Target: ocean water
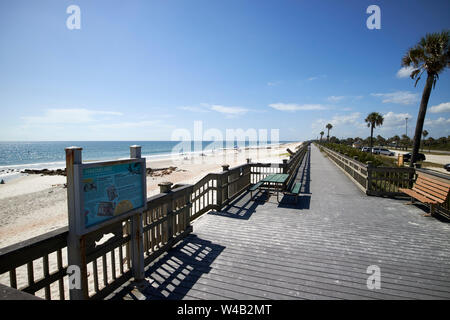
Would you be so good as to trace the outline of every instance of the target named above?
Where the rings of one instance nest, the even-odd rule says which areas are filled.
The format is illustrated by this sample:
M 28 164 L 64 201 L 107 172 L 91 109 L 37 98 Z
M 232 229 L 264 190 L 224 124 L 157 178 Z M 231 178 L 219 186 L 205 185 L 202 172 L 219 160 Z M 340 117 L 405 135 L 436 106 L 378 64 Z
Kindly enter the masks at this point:
M 149 158 L 156 158 L 170 155 L 175 147 L 181 142 L 177 141 L 52 141 L 43 141 L 39 142 L 0 142 L 0 172 L 4 173 L 8 170 L 39 169 L 48 168 L 48 169 L 61 168 L 65 168 L 65 148 L 72 146 L 83 147 L 82 156 L 83 161 L 91 161 L 112 160 L 129 157 L 129 147 L 132 145 L 140 145 L 142 148 L 142 156 Z M 254 147 L 258 146 L 258 142 L 249 141 L 227 142 L 220 144 L 209 141 L 197 142 L 188 143 L 184 145 L 183 153 L 205 152 L 227 148 L 232 148 L 236 145 L 241 148 L 246 147 Z M 259 146 L 267 145 L 271 142 L 263 144 L 259 144 Z M 289 141 L 276 142 L 279 143 L 284 143 Z

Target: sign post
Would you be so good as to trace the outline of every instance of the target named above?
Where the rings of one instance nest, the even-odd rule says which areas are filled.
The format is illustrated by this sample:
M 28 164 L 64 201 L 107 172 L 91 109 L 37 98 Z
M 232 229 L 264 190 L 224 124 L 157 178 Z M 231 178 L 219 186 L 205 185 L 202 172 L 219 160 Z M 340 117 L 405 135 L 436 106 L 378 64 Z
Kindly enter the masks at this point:
M 132 216 L 131 221 L 131 233 L 132 237 L 131 243 L 132 251 L 131 249 L 132 266 L 132 270 L 134 278 L 138 282 L 144 280 L 144 261 L 143 238 L 142 213 L 142 211 Z M 130 147 L 130 158 L 135 159 L 141 159 L 141 147 L 135 145 Z M 144 189 L 146 194 L 146 179 L 144 179 L 143 191 Z M 146 201 L 146 196 L 144 197 L 145 201 Z
M 76 147 L 70 147 L 65 149 L 66 155 L 67 194 L 69 231 L 67 244 L 68 256 L 68 266 L 78 266 L 80 271 L 79 276 L 81 277 L 79 282 L 75 281 L 73 282 L 69 281 L 70 300 L 83 300 L 88 298 L 87 274 L 87 270 L 85 258 L 85 240 L 84 236 L 80 236 L 75 230 L 75 228 L 79 223 L 79 218 L 76 213 L 79 202 L 78 182 L 75 173 L 74 166 L 82 164 L 82 148 Z M 73 286 L 78 283 L 80 286 Z

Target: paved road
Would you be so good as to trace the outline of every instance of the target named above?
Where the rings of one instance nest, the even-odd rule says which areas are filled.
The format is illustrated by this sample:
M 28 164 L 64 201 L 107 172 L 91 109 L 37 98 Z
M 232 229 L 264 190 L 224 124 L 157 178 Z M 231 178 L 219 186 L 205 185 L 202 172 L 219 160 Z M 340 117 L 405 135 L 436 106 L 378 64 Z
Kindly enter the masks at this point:
M 141 290 L 124 288 L 115 298 L 132 299 L 450 299 L 450 226 L 433 218 L 422 217 L 424 211 L 418 207 L 404 205 L 404 201 L 366 196 L 328 159 L 313 146 L 309 163 L 307 157 L 296 177 L 304 183 L 302 197 L 298 204 L 278 204 L 274 196 L 267 202 L 253 202 L 246 193 L 232 205 L 220 212 L 212 212 L 201 217 L 193 223 L 194 233 L 147 268 L 148 287 Z M 369 265 L 380 269 L 381 289 L 369 289 L 367 285 Z

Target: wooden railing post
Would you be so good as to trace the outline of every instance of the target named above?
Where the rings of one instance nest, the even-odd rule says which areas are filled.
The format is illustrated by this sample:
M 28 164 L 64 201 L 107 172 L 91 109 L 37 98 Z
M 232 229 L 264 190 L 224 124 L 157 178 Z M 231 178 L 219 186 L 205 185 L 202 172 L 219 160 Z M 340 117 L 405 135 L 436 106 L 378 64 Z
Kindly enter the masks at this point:
M 71 300 L 84 300 L 89 298 L 88 291 L 87 271 L 86 260 L 86 249 L 85 236 L 80 236 L 76 229 L 79 224 L 80 217 L 78 213 L 79 208 L 78 207 L 77 202 L 80 196 L 79 191 L 76 187 L 78 185 L 75 180 L 79 177 L 75 174 L 74 165 L 82 164 L 82 148 L 78 147 L 70 147 L 65 149 L 66 155 L 67 196 L 69 231 L 67 242 L 68 260 L 68 265 L 71 271 L 73 267 L 78 267 L 80 272 L 79 275 L 80 279 L 76 279 L 77 275 L 77 271 L 74 271 L 73 278 L 69 280 L 69 291 Z M 73 286 L 73 285 L 79 283 L 80 287 Z
M 228 183 L 229 181 L 229 165 L 225 164 L 227 165 L 222 165 L 223 172 L 222 173 L 222 186 L 223 194 L 222 199 L 223 203 L 228 201 L 229 187 Z
M 193 187 L 192 185 L 186 192 L 185 201 L 185 213 L 183 231 L 189 230 L 188 229 L 190 225 L 190 210 L 192 206 L 191 199 L 192 199 Z
M 372 178 L 373 170 L 372 172 L 373 165 L 372 161 L 368 161 L 367 164 L 367 181 L 366 190 L 366 194 L 371 191 L 372 187 Z
M 283 162 L 282 166 L 283 164 L 283 172 L 284 174 L 287 173 L 288 169 L 287 163 L 288 161 L 287 159 L 283 159 L 282 162 Z
M 220 209 L 222 208 L 223 200 L 223 177 L 222 179 L 223 175 L 222 174 L 218 174 L 216 180 L 217 189 L 216 194 L 216 200 L 218 209 Z
M 142 281 L 144 278 L 144 259 L 143 236 L 143 232 L 142 213 L 136 213 L 131 218 L 131 253 L 133 276 L 136 281 Z M 130 158 L 141 158 L 141 147 L 136 145 L 130 147 Z M 146 188 L 146 186 L 143 187 Z
M 167 226 L 166 240 L 168 243 L 173 236 L 173 219 L 174 221 L 172 203 L 173 203 L 173 199 L 171 196 L 170 199 L 167 203 L 167 209 L 166 207 L 167 213 L 167 218 L 166 222 Z M 164 193 L 168 195 L 171 191 L 171 186 L 174 185 L 170 182 L 163 182 L 157 185 L 160 187 L 160 193 Z

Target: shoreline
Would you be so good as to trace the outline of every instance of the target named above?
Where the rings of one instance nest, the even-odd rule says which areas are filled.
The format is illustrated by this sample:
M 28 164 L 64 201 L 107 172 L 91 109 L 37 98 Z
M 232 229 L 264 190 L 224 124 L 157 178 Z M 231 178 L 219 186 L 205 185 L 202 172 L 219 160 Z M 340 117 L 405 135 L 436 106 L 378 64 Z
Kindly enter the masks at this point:
M 24 170 L 44 170 L 55 171 L 59 169 L 65 169 L 65 161 L 51 161 L 49 162 L 45 162 L 22 164 L 0 165 L 0 182 L 2 179 L 6 182 L 11 181 L 25 174 Z M 227 148 L 209 149 L 205 149 L 198 151 L 191 151 L 178 154 L 174 153 L 144 154 L 141 157 L 146 158 L 147 168 L 157 169 L 161 167 L 152 167 L 148 164 L 158 163 L 160 162 L 165 163 L 171 160 L 176 162 L 180 162 L 181 158 L 187 157 L 190 159 L 203 155 L 207 156 L 231 152 L 237 150 L 234 148 Z M 279 142 L 277 143 L 261 145 L 262 146 L 252 145 L 241 147 L 238 150 L 250 151 L 270 148 L 274 148 L 289 144 L 301 143 L 299 142 Z M 102 159 L 90 160 L 83 160 L 84 163 L 98 162 L 114 160 L 128 159 L 121 157 Z
M 67 191 L 65 187 L 66 177 L 61 175 L 19 174 L 18 177 L 0 186 L 0 248 L 28 239 L 67 225 L 67 202 L 66 197 Z M 151 175 L 147 175 L 147 198 L 159 193 L 159 183 L 169 181 L 175 184 L 194 184 L 207 174 L 222 171 L 222 165 L 228 164 L 230 168 L 247 163 L 247 157 L 253 162 L 282 163 L 282 159 L 288 158 L 285 153 L 287 148 L 294 150 L 302 142 L 292 142 L 275 145 L 253 148 L 246 148 L 239 151 L 232 149 L 213 153 L 182 155 L 173 155 L 172 157 L 156 159 L 147 159 L 147 168 L 155 169 L 177 167 L 172 170 L 160 170 Z

